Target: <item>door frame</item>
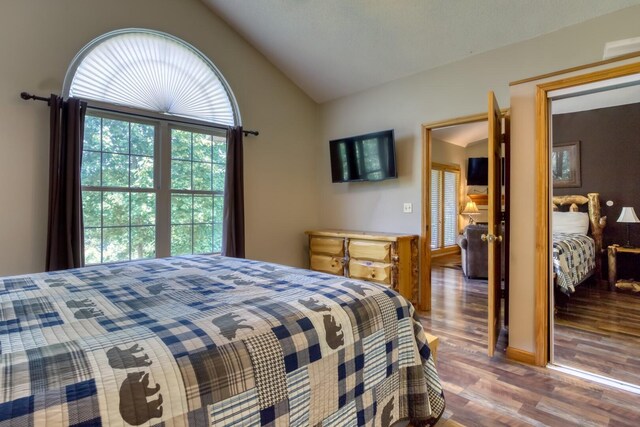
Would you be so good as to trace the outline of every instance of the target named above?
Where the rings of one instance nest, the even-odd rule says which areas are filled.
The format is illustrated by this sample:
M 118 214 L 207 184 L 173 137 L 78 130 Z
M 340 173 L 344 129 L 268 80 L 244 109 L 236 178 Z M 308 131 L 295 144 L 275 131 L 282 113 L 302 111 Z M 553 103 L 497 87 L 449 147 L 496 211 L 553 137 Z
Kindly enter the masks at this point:
M 421 165 L 422 181 L 422 200 L 421 207 L 422 211 L 421 220 L 420 249 L 420 295 L 418 309 L 424 311 L 431 311 L 431 252 L 430 248 L 431 236 L 431 207 L 430 200 L 431 178 L 430 168 L 432 156 L 431 154 L 432 142 L 432 131 L 437 129 L 456 125 L 460 125 L 484 121 L 488 121 L 488 112 L 481 113 L 434 122 L 422 124 L 422 161 Z M 502 118 L 509 113 L 509 109 L 501 109 Z
M 551 144 L 549 132 L 550 128 L 550 115 L 549 92 L 553 91 L 640 73 L 640 63 L 625 65 L 539 84 L 536 88 L 536 94 L 535 127 L 536 131 L 535 142 L 535 157 L 537 168 L 535 197 L 536 249 L 534 273 L 535 294 L 535 365 L 544 366 L 549 362 L 550 326 L 549 310 L 550 306 L 549 295 L 551 275 L 550 205 L 551 197 L 550 162 Z

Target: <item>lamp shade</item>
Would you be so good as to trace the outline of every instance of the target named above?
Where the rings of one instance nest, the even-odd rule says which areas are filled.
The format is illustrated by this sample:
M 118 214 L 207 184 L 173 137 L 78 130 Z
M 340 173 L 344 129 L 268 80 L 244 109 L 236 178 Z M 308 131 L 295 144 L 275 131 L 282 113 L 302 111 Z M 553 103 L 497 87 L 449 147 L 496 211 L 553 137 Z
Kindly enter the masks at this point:
M 622 223 L 636 223 L 640 222 L 640 220 L 637 216 L 635 212 L 633 207 L 623 207 L 620 215 L 618 219 L 617 218 L 617 222 Z
M 480 213 L 475 202 L 471 200 L 466 203 L 466 204 L 462 212 L 460 213 L 465 214 L 478 214 Z

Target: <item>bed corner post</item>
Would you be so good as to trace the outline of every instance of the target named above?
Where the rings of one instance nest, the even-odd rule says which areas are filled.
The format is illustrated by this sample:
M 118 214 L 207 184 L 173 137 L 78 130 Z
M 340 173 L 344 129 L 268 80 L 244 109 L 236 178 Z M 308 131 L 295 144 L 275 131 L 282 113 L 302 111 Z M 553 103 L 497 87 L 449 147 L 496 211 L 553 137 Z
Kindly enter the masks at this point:
M 588 193 L 588 197 L 589 201 L 588 205 L 589 213 L 589 217 L 591 224 L 592 236 L 595 242 L 596 262 L 596 274 L 598 279 L 602 279 L 602 266 L 603 244 L 603 231 L 606 226 L 606 222 L 607 218 L 601 216 L 601 211 L 599 193 Z

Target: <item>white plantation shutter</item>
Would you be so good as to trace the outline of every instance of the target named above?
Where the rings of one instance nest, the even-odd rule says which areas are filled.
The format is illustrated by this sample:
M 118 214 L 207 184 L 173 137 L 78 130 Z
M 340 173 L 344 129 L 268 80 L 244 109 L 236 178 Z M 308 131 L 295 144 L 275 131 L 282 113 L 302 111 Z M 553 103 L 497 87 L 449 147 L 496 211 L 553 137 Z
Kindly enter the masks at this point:
M 443 246 L 451 246 L 456 243 L 457 231 L 458 199 L 458 184 L 457 173 L 445 171 L 444 176 L 443 190 L 444 194 L 444 204 L 443 209 L 444 215 L 444 222 L 443 226 L 444 230 L 444 239 Z
M 93 41 L 82 50 L 74 60 L 65 80 L 65 93 L 73 97 L 157 112 L 165 114 L 191 118 L 223 125 L 234 125 L 239 119 L 233 96 L 223 77 L 212 63 L 192 46 L 170 35 L 150 30 L 128 29 L 109 33 Z
M 441 174 L 439 170 L 432 169 L 431 174 L 431 248 L 434 249 L 441 247 L 440 237 L 441 209 Z
M 438 249 L 455 245 L 458 232 L 458 202 L 459 170 L 441 165 L 433 165 L 431 172 L 431 249 Z

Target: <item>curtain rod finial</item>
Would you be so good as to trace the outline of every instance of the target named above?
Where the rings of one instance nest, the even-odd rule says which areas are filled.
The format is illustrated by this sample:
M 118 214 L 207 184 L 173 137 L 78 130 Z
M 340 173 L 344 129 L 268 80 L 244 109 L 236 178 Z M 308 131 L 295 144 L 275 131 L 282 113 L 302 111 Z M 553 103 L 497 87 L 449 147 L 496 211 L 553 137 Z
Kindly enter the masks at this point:
M 20 96 L 23 100 L 35 100 L 47 102 L 48 105 L 50 105 L 50 98 L 45 97 L 41 97 L 36 95 L 31 94 L 27 92 L 22 92 L 21 91 Z

